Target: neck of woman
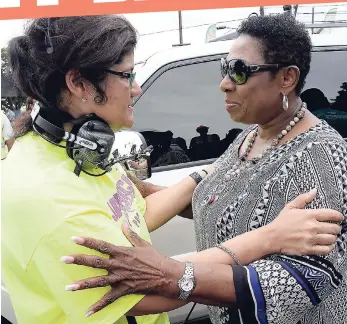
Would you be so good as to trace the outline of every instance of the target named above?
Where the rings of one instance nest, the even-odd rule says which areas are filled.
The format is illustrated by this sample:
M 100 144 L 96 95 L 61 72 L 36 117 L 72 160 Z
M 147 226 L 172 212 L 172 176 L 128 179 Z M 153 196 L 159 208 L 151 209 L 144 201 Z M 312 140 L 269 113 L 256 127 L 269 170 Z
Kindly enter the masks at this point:
M 302 102 L 300 98 L 296 96 L 295 100 L 291 100 L 288 109 L 283 111 L 274 118 L 267 123 L 263 125 L 259 125 L 258 134 L 259 137 L 264 140 L 270 140 L 277 136 L 293 119 L 296 115 L 301 106 Z

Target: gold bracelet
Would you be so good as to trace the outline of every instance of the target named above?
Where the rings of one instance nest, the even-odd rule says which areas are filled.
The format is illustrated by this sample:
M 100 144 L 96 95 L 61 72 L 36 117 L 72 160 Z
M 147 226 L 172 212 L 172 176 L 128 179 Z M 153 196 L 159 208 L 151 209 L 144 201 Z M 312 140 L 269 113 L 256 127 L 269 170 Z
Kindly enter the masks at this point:
M 233 251 L 232 251 L 228 248 L 220 244 L 219 243 L 216 247 L 222 250 L 230 255 L 233 259 L 237 265 L 241 265 L 241 264 Z

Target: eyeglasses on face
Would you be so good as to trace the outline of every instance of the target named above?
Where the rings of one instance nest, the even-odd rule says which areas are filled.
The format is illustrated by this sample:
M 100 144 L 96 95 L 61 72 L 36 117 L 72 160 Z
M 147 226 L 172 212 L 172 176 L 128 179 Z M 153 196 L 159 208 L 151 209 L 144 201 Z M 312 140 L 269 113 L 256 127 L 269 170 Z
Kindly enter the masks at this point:
M 132 87 L 136 74 L 137 73 L 131 72 L 122 72 L 109 69 L 105 69 L 105 71 L 111 74 L 125 78 L 129 79 L 130 88 L 131 87 Z
M 287 65 L 279 64 L 247 64 L 244 60 L 240 59 L 232 59 L 228 61 L 222 57 L 220 66 L 221 70 L 221 74 L 224 79 L 226 75 L 237 85 L 241 85 L 246 83 L 248 79 L 251 75 L 259 72 L 270 71 L 276 71 Z

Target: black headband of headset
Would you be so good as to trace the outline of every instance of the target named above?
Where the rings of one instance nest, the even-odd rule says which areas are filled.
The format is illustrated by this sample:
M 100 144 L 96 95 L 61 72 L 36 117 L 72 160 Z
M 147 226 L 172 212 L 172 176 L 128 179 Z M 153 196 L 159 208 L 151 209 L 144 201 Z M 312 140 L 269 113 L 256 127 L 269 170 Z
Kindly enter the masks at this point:
M 69 142 L 76 143 L 82 146 L 92 150 L 96 150 L 98 148 L 98 144 L 87 139 L 79 137 L 72 132 L 71 133 L 64 130 L 64 129 L 57 126 L 47 120 L 40 115 L 41 104 L 38 102 L 36 102 L 32 110 L 31 115 L 34 126 L 39 126 L 43 130 L 49 134 L 52 135 L 57 139 L 62 140 Z M 77 119 L 69 121 L 73 124 L 73 129 L 77 129 L 87 122 L 91 120 L 98 120 L 103 121 L 94 114 L 90 114 Z M 35 127 L 33 128 L 37 131 Z

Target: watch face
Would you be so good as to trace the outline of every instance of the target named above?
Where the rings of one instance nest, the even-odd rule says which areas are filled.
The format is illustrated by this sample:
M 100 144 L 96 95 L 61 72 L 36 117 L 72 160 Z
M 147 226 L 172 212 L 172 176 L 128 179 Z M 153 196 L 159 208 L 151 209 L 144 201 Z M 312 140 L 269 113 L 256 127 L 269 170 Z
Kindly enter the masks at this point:
M 181 288 L 183 291 L 188 292 L 192 290 L 194 286 L 194 284 L 192 280 L 190 279 L 183 279 L 181 283 Z

